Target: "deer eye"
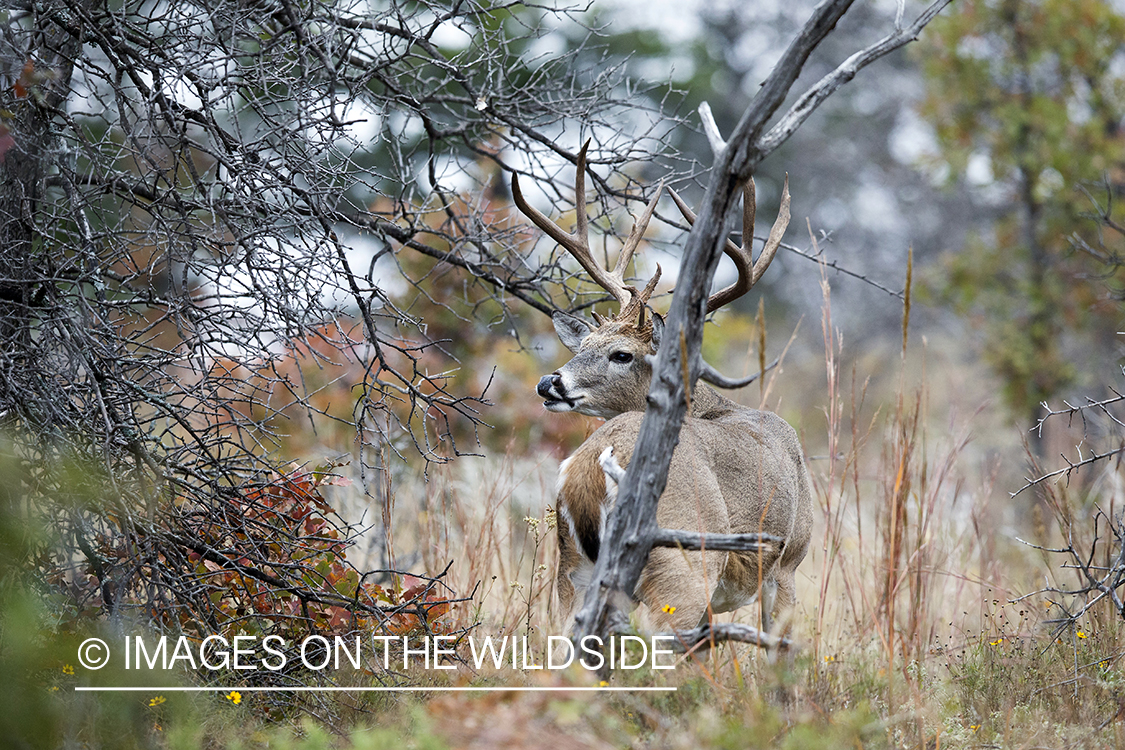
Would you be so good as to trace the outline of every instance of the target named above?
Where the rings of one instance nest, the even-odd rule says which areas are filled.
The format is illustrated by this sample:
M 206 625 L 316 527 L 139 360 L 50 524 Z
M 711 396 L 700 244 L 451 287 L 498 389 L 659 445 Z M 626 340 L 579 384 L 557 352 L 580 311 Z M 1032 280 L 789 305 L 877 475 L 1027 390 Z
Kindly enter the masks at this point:
M 634 357 L 631 353 L 621 351 L 612 353 L 609 357 L 610 361 L 622 364 L 627 364 L 633 361 Z

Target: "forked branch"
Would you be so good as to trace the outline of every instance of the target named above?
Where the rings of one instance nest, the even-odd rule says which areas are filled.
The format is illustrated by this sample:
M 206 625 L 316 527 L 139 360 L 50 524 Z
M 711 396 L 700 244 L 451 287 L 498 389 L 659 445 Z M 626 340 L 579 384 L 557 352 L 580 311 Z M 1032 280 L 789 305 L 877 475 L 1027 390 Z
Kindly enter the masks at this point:
M 1027 479 L 1024 485 L 1015 491 L 1010 493 L 1010 497 L 1014 498 L 1026 490 L 1054 478 L 1065 475 L 1069 478 L 1070 474 L 1083 467 L 1111 458 L 1125 454 L 1125 445 L 1100 453 L 1095 452 L 1088 456 L 1077 461 L 1073 461 L 1064 455 L 1062 457 L 1068 466 L 1047 473 L 1032 479 Z
M 782 144 L 816 106 L 864 65 L 909 41 L 950 0 L 937 0 L 909 27 L 848 59 L 848 67 L 825 85 L 810 90 L 799 101 L 800 111 L 790 111 L 780 132 L 776 126 L 765 138 L 765 129 L 791 91 L 812 51 L 828 36 L 854 0 L 826 0 L 818 5 L 787 49 L 715 159 L 711 180 L 685 247 L 684 260 L 664 335 L 666 341 L 679 341 L 681 346 L 662 346 L 657 356 L 649 399 L 629 468 L 620 485 L 616 507 L 607 524 L 603 554 L 599 554 L 585 602 L 576 618 L 572 638 L 605 632 L 615 620 L 613 601 L 620 592 L 632 593 L 636 588 L 654 536 L 657 503 L 667 483 L 668 469 L 686 410 L 687 392 L 699 370 L 706 294 L 725 246 L 725 219 L 737 199 L 736 190 L 747 181 L 763 158 Z
M 790 651 L 797 649 L 796 645 L 791 639 L 775 636 L 764 632 L 755 627 L 738 623 L 721 623 L 713 622 L 693 629 L 661 634 L 663 636 L 672 636 L 671 646 L 676 652 L 693 653 L 708 649 L 720 643 L 731 641 L 752 644 L 765 648 Z
M 1085 545 L 1076 541 L 1073 519 L 1062 518 L 1067 547 L 1063 548 L 1049 548 L 1017 538 L 1023 544 L 1045 553 L 1062 554 L 1069 558 L 1061 567 L 1076 572 L 1079 578 L 1077 587 L 1048 586 L 1013 600 L 1014 604 L 1034 596 L 1049 596 L 1051 604 L 1057 605 L 1056 615 L 1043 623 L 1053 626 L 1052 639 L 1068 628 L 1074 628 L 1083 617 L 1100 602 L 1107 600 L 1119 617 L 1125 618 L 1125 602 L 1121 597 L 1120 589 L 1125 585 L 1125 531 L 1120 518 L 1113 518 L 1097 507 L 1093 516 L 1093 531 Z M 1069 603 L 1059 600 L 1072 599 Z

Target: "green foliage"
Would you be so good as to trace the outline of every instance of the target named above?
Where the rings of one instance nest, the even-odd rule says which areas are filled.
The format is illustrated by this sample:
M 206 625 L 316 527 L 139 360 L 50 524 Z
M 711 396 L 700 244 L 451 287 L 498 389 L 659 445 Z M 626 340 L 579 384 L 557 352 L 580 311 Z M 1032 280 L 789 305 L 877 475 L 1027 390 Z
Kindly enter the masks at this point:
M 139 697 L 113 693 L 94 699 L 75 692 L 73 687 L 93 675 L 109 684 L 127 684 L 130 675 L 111 665 L 99 673 L 85 672 L 75 659 L 81 639 L 66 629 L 60 621 L 65 614 L 57 596 L 52 596 L 38 568 L 49 533 L 36 523 L 36 516 L 27 512 L 29 503 L 21 490 L 37 477 L 13 459 L 7 443 L 0 437 L 0 706 L 0 735 L 6 748 L 47 748 L 64 746 L 133 748 L 148 746 L 154 720 Z M 110 637 L 104 632 L 95 633 L 103 638 Z M 173 716 L 167 708 L 160 713 Z
M 1111 64 L 1125 33 L 1125 19 L 1103 0 L 1041 0 L 1022 2 L 959 2 L 952 12 L 938 18 L 928 31 L 924 62 L 930 89 L 925 108 L 937 130 L 944 149 L 943 156 L 956 169 L 963 170 L 970 155 L 985 151 L 999 180 L 1019 169 L 1029 170 L 1041 197 L 1047 197 L 1053 190 L 1093 178 L 1122 161 L 1122 143 L 1116 127 L 1125 106 L 1125 81 Z M 1045 173 L 1053 168 L 1063 180 L 1057 184 Z
M 1119 176 L 1125 161 L 1125 137 L 1120 124 L 1125 113 L 1125 77 L 1114 62 L 1125 34 L 1125 18 L 1104 0 L 982 0 L 958 3 L 932 24 L 922 50 L 929 92 L 921 110 L 937 131 L 943 161 L 954 178 L 966 177 L 972 163 L 978 183 L 986 165 L 993 182 L 985 187 L 994 199 L 1001 190 L 1003 214 L 989 230 L 973 236 L 962 252 L 947 258 L 936 285 L 944 298 L 985 333 L 984 357 L 1004 380 L 1006 401 L 1018 419 L 1034 416 L 1039 404 L 1075 380 L 1074 358 L 1077 347 L 1111 335 L 1107 324 L 1118 305 L 1104 294 L 1107 280 L 1088 255 L 1074 252 L 1068 237 L 1083 229 L 1083 213 L 1091 207 L 1078 188 L 1107 174 Z

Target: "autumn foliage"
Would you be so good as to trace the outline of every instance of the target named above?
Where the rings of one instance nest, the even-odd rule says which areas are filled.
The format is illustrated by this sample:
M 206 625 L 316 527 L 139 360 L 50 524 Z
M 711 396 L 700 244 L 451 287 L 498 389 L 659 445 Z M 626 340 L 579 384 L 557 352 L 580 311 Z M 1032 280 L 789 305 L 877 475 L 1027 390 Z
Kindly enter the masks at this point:
M 444 632 L 449 626 L 442 618 L 449 613 L 450 602 L 434 579 L 403 588 L 403 576 L 391 574 L 385 586 L 372 582 L 346 559 L 351 543 L 344 527 L 320 491 L 327 485 L 349 485 L 351 481 L 331 473 L 334 466 L 330 464 L 309 471 L 293 466 L 288 474 L 275 474 L 267 484 L 245 491 L 231 500 L 230 513 L 205 519 L 196 530 L 202 543 L 188 555 L 193 579 L 208 590 L 222 628 L 244 631 L 263 629 L 294 637 L 308 633 L 337 634 L 373 628 L 395 635 L 413 631 Z

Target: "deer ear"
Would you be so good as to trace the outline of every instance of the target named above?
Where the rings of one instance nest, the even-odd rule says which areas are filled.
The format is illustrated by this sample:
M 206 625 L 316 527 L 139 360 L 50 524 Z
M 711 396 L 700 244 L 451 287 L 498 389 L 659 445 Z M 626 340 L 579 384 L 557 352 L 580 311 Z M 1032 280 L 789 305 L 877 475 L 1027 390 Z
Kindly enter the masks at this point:
M 658 350 L 663 333 L 665 324 L 662 316 L 654 312 L 652 315 L 652 343 L 654 349 Z
M 590 334 L 593 329 L 587 322 L 577 317 L 559 311 L 554 313 L 552 317 L 555 329 L 562 343 L 573 353 L 577 353 L 582 341 Z

